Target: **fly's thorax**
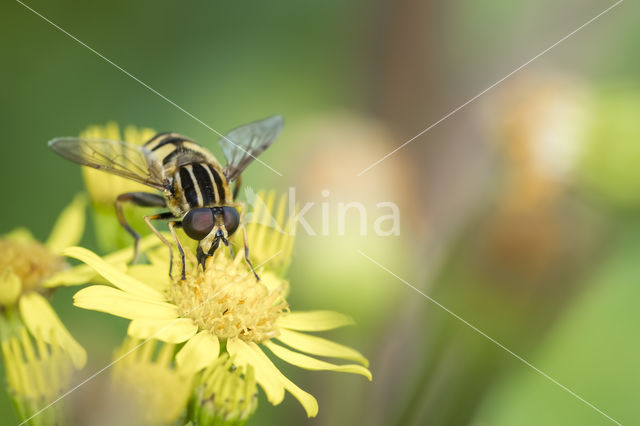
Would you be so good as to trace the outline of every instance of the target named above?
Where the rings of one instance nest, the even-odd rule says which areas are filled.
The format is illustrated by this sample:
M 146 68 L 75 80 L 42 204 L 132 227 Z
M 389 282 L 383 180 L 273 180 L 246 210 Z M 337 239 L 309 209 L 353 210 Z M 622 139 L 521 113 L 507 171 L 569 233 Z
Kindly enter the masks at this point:
M 188 210 L 188 206 L 184 206 L 181 201 L 181 194 L 177 194 L 173 189 L 164 189 L 163 193 L 165 197 L 167 207 L 175 218 L 182 218 L 186 214 Z

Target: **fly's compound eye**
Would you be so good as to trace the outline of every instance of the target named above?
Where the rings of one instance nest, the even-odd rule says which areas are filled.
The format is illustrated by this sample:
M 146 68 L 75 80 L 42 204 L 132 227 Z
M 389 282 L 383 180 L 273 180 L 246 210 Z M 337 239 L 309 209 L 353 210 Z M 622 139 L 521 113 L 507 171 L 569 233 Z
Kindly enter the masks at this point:
M 231 207 L 223 207 L 223 216 L 225 229 L 227 230 L 228 235 L 232 235 L 237 229 L 239 225 L 240 219 L 239 213 L 235 208 Z
M 214 226 L 214 216 L 212 210 L 209 208 L 199 208 L 188 211 L 182 221 L 182 226 L 186 234 L 191 238 L 199 241 L 205 238 L 210 233 Z

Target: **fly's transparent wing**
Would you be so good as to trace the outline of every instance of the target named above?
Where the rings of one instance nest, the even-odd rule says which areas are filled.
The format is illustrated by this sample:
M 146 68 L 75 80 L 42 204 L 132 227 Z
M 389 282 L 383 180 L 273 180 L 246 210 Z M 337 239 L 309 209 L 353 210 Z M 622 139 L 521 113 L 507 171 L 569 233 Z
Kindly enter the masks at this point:
M 275 140 L 281 132 L 284 124 L 283 119 L 279 114 L 271 117 L 242 126 L 236 128 L 230 131 L 226 136 L 219 141 L 227 161 L 227 164 L 223 172 L 228 181 L 232 181 L 238 178 L 242 172 L 255 158 L 269 147 Z
M 144 147 L 126 142 L 100 139 L 87 139 L 67 137 L 49 140 L 49 147 L 55 152 L 65 158 L 76 163 L 130 179 L 157 189 L 163 189 L 164 177 L 162 165 L 151 151 Z

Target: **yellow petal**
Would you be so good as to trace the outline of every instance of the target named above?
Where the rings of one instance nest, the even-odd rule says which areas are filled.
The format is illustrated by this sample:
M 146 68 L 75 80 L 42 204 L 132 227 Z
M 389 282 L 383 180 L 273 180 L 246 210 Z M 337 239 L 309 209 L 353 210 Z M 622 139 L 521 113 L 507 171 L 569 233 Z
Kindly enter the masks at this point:
M 178 317 L 177 307 L 169 303 L 155 301 L 133 295 L 117 289 L 106 286 L 96 285 L 82 289 L 74 295 L 74 305 L 86 309 L 95 310 L 130 319 L 174 319 Z
M 292 394 L 301 404 L 309 417 L 316 417 L 318 410 L 318 405 L 316 400 L 312 395 L 301 389 L 282 374 L 261 349 L 253 342 L 247 343 L 238 339 L 229 339 L 227 343 L 227 349 L 231 355 L 236 355 L 234 363 L 242 362 L 242 365 L 249 364 L 253 366 L 256 375 L 256 379 L 267 395 L 268 400 L 275 405 L 281 402 L 282 397 L 274 403 L 269 397 L 267 389 L 261 380 L 268 378 L 268 387 L 274 387 L 275 390 L 284 388 Z M 228 349 L 231 342 L 232 344 L 232 351 Z
M 130 266 L 127 271 L 128 275 L 144 283 L 148 286 L 153 288 L 160 292 L 168 290 L 172 283 L 172 281 L 168 273 L 168 263 L 163 264 L 165 265 L 159 266 L 142 264 Z
M 82 264 L 72 268 L 64 270 L 55 274 L 44 281 L 41 285 L 46 288 L 52 288 L 64 286 L 72 286 L 90 283 L 107 285 L 110 283 L 95 272 L 96 271 L 85 264 Z M 126 271 L 126 265 L 123 263 L 116 265 L 112 265 L 115 269 L 122 271 Z
M 55 312 L 45 298 L 35 292 L 30 292 L 20 297 L 19 304 L 20 313 L 25 325 L 31 334 L 37 338 L 47 343 L 51 344 L 53 335 L 63 350 L 69 354 L 75 367 L 79 369 L 85 365 L 87 356 L 85 351 L 71 335 L 62 323 Z
M 276 338 L 287 345 L 293 348 L 313 355 L 330 357 L 351 360 L 359 362 L 368 367 L 368 360 L 359 352 L 354 349 L 320 337 L 305 334 L 285 329 L 281 329 L 279 334 Z
M 131 246 L 126 248 L 116 251 L 104 257 L 105 261 L 109 263 L 117 263 L 122 262 L 129 263 L 133 258 L 134 250 L 133 246 Z M 140 253 L 146 253 L 150 249 L 159 245 L 163 243 L 161 241 L 155 234 L 151 234 L 146 236 L 142 237 L 139 243 L 139 249 Z M 171 238 L 170 234 L 167 238 Z M 162 245 L 165 249 L 166 249 L 166 246 Z
M 319 360 L 303 354 L 293 351 L 269 341 L 268 341 L 263 344 L 268 347 L 276 356 L 289 363 L 305 369 L 314 370 L 325 370 L 358 374 L 365 376 L 370 380 L 372 380 L 372 375 L 368 369 L 360 365 L 354 364 L 342 365 L 338 365 Z
M 251 365 L 254 369 L 256 380 L 266 394 L 268 401 L 274 405 L 280 404 L 284 398 L 284 388 L 276 373 L 277 369 L 266 356 L 261 357 L 255 353 L 247 343 L 237 338 L 232 338 L 227 340 L 227 351 L 234 359 L 235 364 L 241 366 Z
M 154 249 L 147 252 L 146 255 L 150 263 L 155 266 L 166 267 L 169 263 L 170 258 L 168 249 L 164 246 L 160 247 Z M 170 241 L 172 237 L 169 237 L 169 241 Z
M 278 325 L 284 328 L 302 331 L 321 331 L 333 329 L 348 325 L 353 325 L 354 321 L 348 316 L 337 312 L 329 311 L 309 311 L 307 312 L 293 312 L 280 316 L 278 320 Z
M 133 278 L 118 270 L 95 254 L 89 250 L 79 247 L 71 247 L 63 250 L 64 255 L 78 259 L 90 266 L 111 283 L 122 290 L 133 295 L 146 299 L 160 302 L 166 300 L 162 293 Z
M 101 282 L 97 273 L 91 266 L 85 264 L 81 264 L 70 269 L 59 272 L 45 281 L 42 285 L 49 288 L 53 287 L 77 285 L 91 282 L 96 283 Z M 133 258 L 133 248 L 129 247 L 112 253 L 103 258 L 107 263 L 111 265 L 116 269 L 123 272 L 127 270 L 127 263 Z M 161 243 L 159 239 L 154 235 L 141 238 L 140 245 L 140 253 L 144 252 L 148 249 Z
M 219 356 L 220 345 L 217 337 L 206 331 L 201 331 L 189 340 L 176 355 L 176 362 L 179 369 L 187 374 L 191 374 L 195 373 L 211 364 Z
M 169 343 L 181 343 L 192 337 L 197 331 L 197 327 L 190 318 L 177 318 L 175 319 L 136 319 L 131 322 L 128 328 L 128 335 L 140 339 L 144 340 L 152 338 Z
M 109 263 L 130 262 L 133 258 L 134 250 L 132 246 L 114 252 L 104 257 L 105 261 Z M 163 243 L 154 234 L 150 234 L 141 238 L 139 245 L 140 253 L 144 253 L 148 250 Z
M 64 248 L 78 244 L 82 237 L 84 231 L 85 223 L 86 196 L 83 194 L 79 194 L 72 200 L 71 204 L 66 207 L 59 216 L 45 245 L 54 253 L 61 253 Z
M 15 305 L 22 288 L 21 279 L 16 275 L 11 267 L 8 267 L 0 272 L 0 305 L 5 306 Z

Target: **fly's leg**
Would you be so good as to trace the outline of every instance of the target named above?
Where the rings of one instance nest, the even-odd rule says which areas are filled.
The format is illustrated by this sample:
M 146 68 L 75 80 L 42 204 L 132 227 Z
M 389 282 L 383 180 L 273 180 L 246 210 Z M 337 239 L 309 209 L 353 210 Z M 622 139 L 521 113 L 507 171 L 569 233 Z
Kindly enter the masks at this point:
M 134 255 L 131 263 L 134 264 L 137 260 L 139 252 L 139 247 L 140 235 L 129 225 L 124 216 L 122 208 L 122 203 L 127 202 L 138 206 L 147 207 L 166 207 L 166 203 L 165 198 L 161 195 L 152 193 L 140 192 L 131 192 L 119 195 L 114 202 L 118 220 L 121 225 L 134 239 Z
M 145 221 L 148 226 L 154 233 L 169 249 L 170 258 L 170 262 L 169 275 L 171 276 L 172 272 L 173 260 L 173 249 L 171 243 L 155 228 L 151 222 L 153 220 L 167 220 L 174 219 L 173 213 L 169 212 L 166 212 L 143 217 Z
M 175 231 L 175 227 L 180 227 L 182 222 L 168 221 L 168 226 L 173 237 L 181 257 L 182 266 L 181 271 L 181 279 L 184 280 L 186 279 L 185 252 L 181 244 Z
M 202 266 L 202 267 L 204 271 L 204 268 L 207 256 L 199 245 L 198 244 L 196 255 L 198 263 L 198 264 Z
M 249 248 L 247 235 L 245 226 L 241 225 L 243 231 L 244 253 L 244 259 L 251 269 L 257 281 L 261 281 L 255 270 L 249 258 Z
M 240 222 L 240 226 L 242 229 L 243 234 L 244 252 L 244 258 L 254 275 L 257 281 L 261 281 L 255 270 L 249 258 L 249 248 L 247 235 L 246 228 L 244 224 L 244 219 L 247 213 L 247 206 L 245 202 L 237 201 L 230 205 L 235 208 L 240 208 L 240 216 L 241 214 Z M 240 184 L 235 188 L 237 189 Z

